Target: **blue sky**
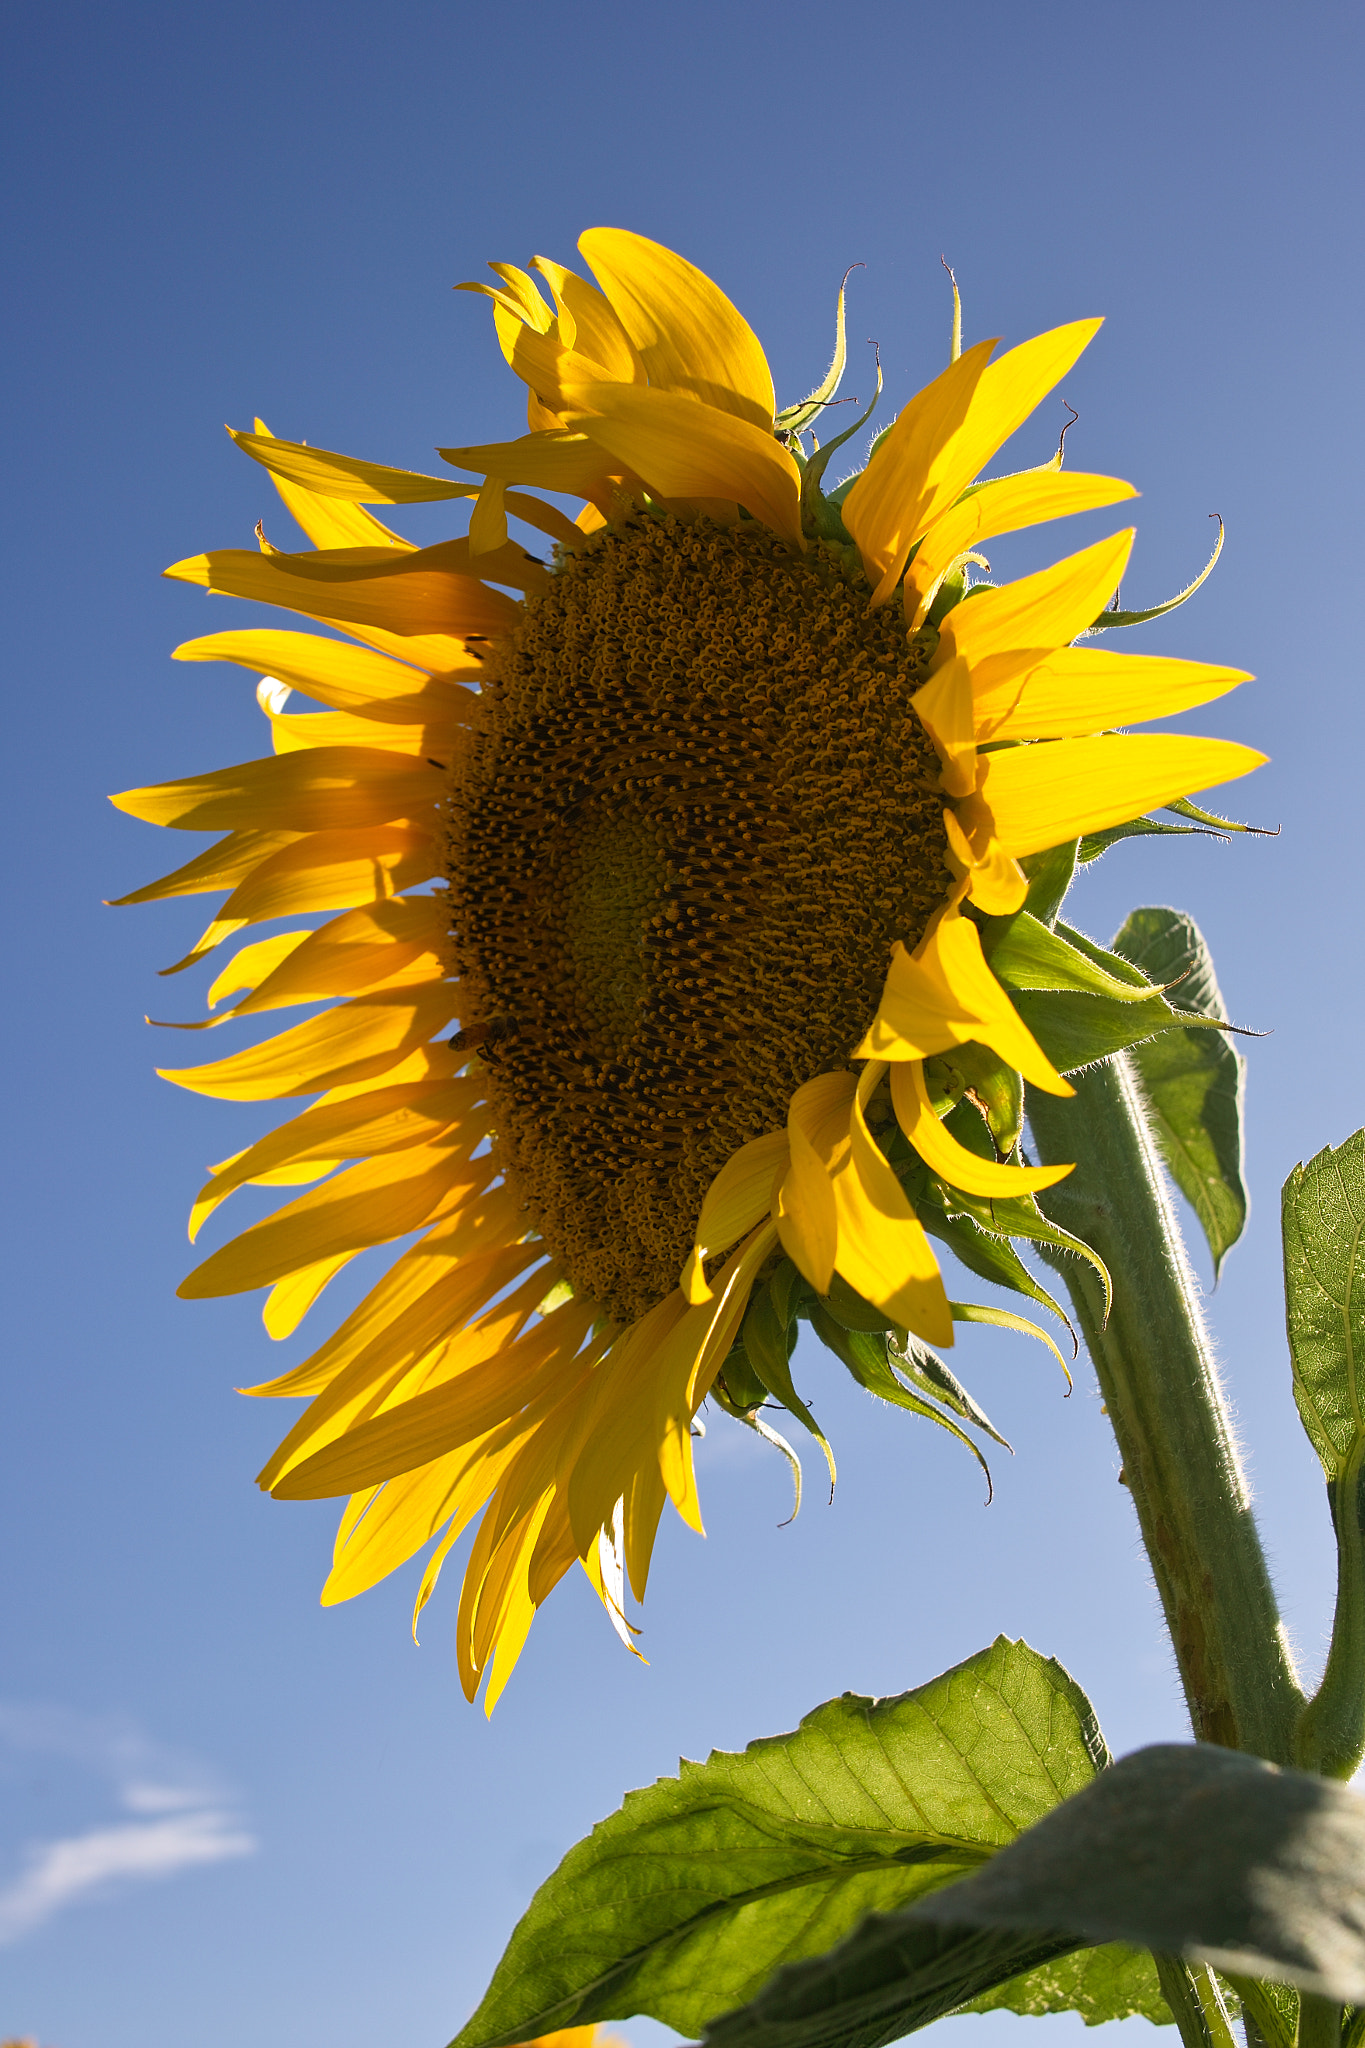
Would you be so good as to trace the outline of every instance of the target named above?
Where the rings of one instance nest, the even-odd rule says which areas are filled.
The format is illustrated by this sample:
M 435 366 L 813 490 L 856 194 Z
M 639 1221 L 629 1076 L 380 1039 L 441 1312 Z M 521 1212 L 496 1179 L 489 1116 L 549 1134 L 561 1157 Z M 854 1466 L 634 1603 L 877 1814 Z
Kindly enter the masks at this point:
M 837 280 L 852 261 L 853 391 L 878 340 L 894 407 L 942 365 L 949 321 L 941 252 L 963 282 L 968 337 L 1025 335 L 1097 311 L 1109 322 L 1064 392 L 1080 413 L 1068 458 L 1142 487 L 1128 604 L 1167 596 L 1203 561 L 1215 511 L 1229 527 L 1224 562 L 1194 604 L 1129 644 L 1245 666 L 1261 680 L 1192 722 L 1275 757 L 1236 798 L 1279 839 L 1119 847 L 1073 898 L 1078 923 L 1106 938 L 1135 903 L 1175 902 L 1200 920 L 1235 1018 L 1249 1027 L 1251 1227 L 1210 1306 L 1287 1611 L 1307 1666 L 1322 1658 L 1332 1570 L 1320 1483 L 1291 1407 L 1279 1295 L 1277 1189 L 1292 1163 L 1362 1124 L 1360 523 L 1359 9 L 1321 4 L 982 4 L 967 12 L 879 0 L 847 13 L 772 0 L 488 9 L 450 1 L 48 5 L 7 15 L 6 458 L 8 943 L 5 1432 L 0 1743 L 0 2026 L 56 2048 L 356 2048 L 373 2041 L 440 2046 L 465 2018 L 534 1884 L 628 1786 L 784 1725 L 838 1690 L 901 1691 L 1007 1631 L 1063 1658 L 1090 1692 L 1114 1749 L 1183 1733 L 1182 1711 L 1117 1463 L 1088 1373 L 1070 1399 L 1039 1346 L 976 1330 L 954 1362 L 1014 1444 L 987 1511 L 975 1467 L 947 1439 L 860 1401 L 817 1356 L 798 1369 L 841 1453 L 835 1505 L 815 1485 L 790 1529 L 784 1468 L 720 1422 L 700 1454 L 708 1540 L 666 1524 L 646 1618 L 648 1669 L 623 1655 L 583 1584 L 556 1593 L 492 1725 L 464 1704 L 453 1667 L 453 1588 L 429 1608 L 420 1652 L 409 1640 L 410 1573 L 342 1610 L 318 1608 L 333 1509 L 269 1503 L 250 1484 L 281 1418 L 231 1392 L 304 1354 L 265 1339 L 253 1301 L 177 1303 L 190 1195 L 253 1118 L 166 1088 L 143 1013 L 193 1015 L 203 989 L 155 979 L 200 927 L 202 907 L 101 908 L 170 863 L 154 832 L 110 811 L 104 793 L 259 753 L 262 726 L 241 672 L 170 664 L 174 643 L 237 621 L 158 571 L 203 546 L 243 545 L 274 494 L 221 433 L 260 412 L 278 433 L 422 468 L 436 445 L 516 433 L 523 417 L 481 304 L 449 290 L 492 258 L 571 257 L 580 229 L 604 221 L 667 241 L 715 275 L 765 339 L 784 400 L 824 370 Z M 1020 459 L 1041 459 L 1065 415 L 1054 400 L 1019 440 Z M 998 550 L 1008 575 L 1041 561 L 1052 539 Z M 964 2043 L 1026 2022 L 944 2022 Z M 408 528 L 436 538 L 436 507 Z

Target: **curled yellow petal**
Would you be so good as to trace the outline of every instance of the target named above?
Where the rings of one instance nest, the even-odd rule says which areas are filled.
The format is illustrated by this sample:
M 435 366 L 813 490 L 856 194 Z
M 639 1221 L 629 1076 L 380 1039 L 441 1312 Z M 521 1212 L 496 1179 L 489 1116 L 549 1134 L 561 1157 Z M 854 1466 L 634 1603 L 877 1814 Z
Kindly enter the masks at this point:
M 952 1317 L 934 1253 L 909 1200 L 866 1125 L 865 1104 L 887 1069 L 878 1061 L 863 1069 L 851 1111 L 849 1155 L 833 1180 L 838 1226 L 837 1269 L 859 1293 L 896 1323 L 933 1343 L 951 1347 L 954 1341 Z
M 988 1160 L 962 1146 L 935 1113 L 924 1080 L 922 1061 L 894 1063 L 890 1071 L 891 1098 L 901 1129 L 932 1172 L 967 1193 L 988 1196 L 1007 1196 L 1040 1190 L 1058 1183 L 1073 1169 L 1069 1166 L 1023 1168 Z
M 792 1161 L 778 1193 L 778 1228 L 784 1250 L 820 1294 L 827 1293 L 833 1273 L 838 1241 L 837 1216 L 831 1177 L 849 1148 L 849 1117 L 857 1084 L 852 1073 L 840 1072 L 816 1077 L 796 1090 L 789 1103 L 787 1131 Z
M 969 1042 L 982 1042 L 1044 1091 L 1066 1096 L 1075 1092 L 1054 1069 L 986 963 L 975 924 L 956 911 L 949 911 L 939 919 L 912 955 L 898 942 L 895 946 L 878 1012 L 855 1056 L 892 1061 L 920 1060 Z
M 703 1261 L 715 1253 L 726 1249 L 767 1215 L 774 1201 L 776 1177 L 787 1169 L 790 1159 L 790 1142 L 786 1129 L 751 1140 L 733 1153 L 710 1184 L 700 1211 L 693 1250 L 678 1282 L 689 1303 L 698 1304 L 710 1300 L 712 1291 L 704 1276 Z

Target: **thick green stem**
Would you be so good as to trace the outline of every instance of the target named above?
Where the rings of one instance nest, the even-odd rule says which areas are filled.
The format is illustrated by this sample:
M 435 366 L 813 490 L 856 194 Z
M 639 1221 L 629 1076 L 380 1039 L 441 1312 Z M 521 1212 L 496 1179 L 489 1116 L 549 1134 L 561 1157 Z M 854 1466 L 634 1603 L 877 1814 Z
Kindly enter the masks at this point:
M 1301 1998 L 1297 2040 L 1298 2048 L 1340 2048 L 1342 2009 L 1340 2005 L 1315 1994 L 1304 1993 Z
M 1122 1055 L 1075 1078 L 1075 1099 L 1063 1100 L 1030 1089 L 1029 1113 L 1037 1148 L 1044 1163 L 1075 1162 L 1075 1171 L 1044 1198 L 1050 1216 L 1099 1252 L 1113 1279 L 1114 1301 L 1106 1323 L 1102 1285 L 1088 1265 L 1059 1260 L 1098 1378 L 1160 1596 L 1197 1738 L 1285 1763 L 1292 1762 L 1292 1733 L 1303 1703 L 1266 1566 L 1200 1306 L 1136 1076 Z

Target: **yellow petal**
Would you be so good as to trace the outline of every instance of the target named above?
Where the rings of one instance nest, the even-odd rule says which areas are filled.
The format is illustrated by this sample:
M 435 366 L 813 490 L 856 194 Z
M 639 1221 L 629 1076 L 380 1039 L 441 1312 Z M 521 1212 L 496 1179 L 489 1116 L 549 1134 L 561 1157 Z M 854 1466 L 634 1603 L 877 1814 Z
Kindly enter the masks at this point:
M 303 750 L 111 797 L 116 807 L 148 822 L 189 830 L 251 829 L 292 831 L 341 830 L 417 817 L 441 804 L 445 787 L 445 774 L 425 760 L 410 760 L 381 749 L 340 747 Z
M 267 431 L 248 433 L 227 429 L 235 444 L 274 475 L 318 496 L 362 504 L 405 504 L 473 496 L 472 486 L 386 465 L 364 462 L 348 456 L 275 437 Z
M 778 1227 L 784 1250 L 820 1294 L 828 1292 L 837 1250 L 837 1213 L 830 1179 L 849 1147 L 849 1118 L 856 1088 L 855 1076 L 847 1072 L 817 1076 L 796 1090 L 789 1103 L 787 1131 L 792 1162 L 778 1194 Z
M 401 637 L 421 635 L 495 635 L 508 629 L 518 616 L 514 600 L 471 575 L 467 540 L 460 540 L 409 553 L 367 548 L 335 549 L 313 553 L 264 555 L 233 549 L 216 551 L 171 565 L 163 574 L 222 593 L 281 606 L 344 626 L 374 626 Z M 482 575 L 522 586 L 535 580 L 523 550 L 511 548 L 481 559 Z
M 300 835 L 283 832 L 232 832 L 170 874 L 112 902 L 111 908 L 233 888 L 268 858 L 288 846 L 297 843 Z
M 488 1161 L 452 1161 L 450 1144 L 440 1142 L 365 1161 L 349 1168 L 231 1240 L 196 1267 L 177 1290 L 182 1299 L 202 1299 L 259 1288 L 342 1252 L 390 1242 L 453 1208 L 475 1203 L 489 1212 L 489 1232 L 508 1231 L 515 1216 L 515 1203 L 506 1189 L 480 1195 L 491 1174 Z
M 566 395 L 577 410 L 589 415 L 577 422 L 618 461 L 637 473 L 652 490 L 671 500 L 721 499 L 737 501 L 798 548 L 802 546 L 800 522 L 800 474 L 791 455 L 766 431 L 743 418 L 675 393 L 625 385 L 598 384 L 573 388 Z
M 972 674 L 966 662 L 958 657 L 942 665 L 911 699 L 912 706 L 936 746 L 942 766 L 942 786 L 949 795 L 960 797 L 969 794 L 977 782 L 977 765 Z
M 277 1498 L 312 1499 L 352 1492 L 413 1470 L 482 1437 L 562 1381 L 590 1331 L 593 1309 L 572 1301 L 508 1344 L 500 1354 L 417 1396 L 386 1407 L 292 1468 L 274 1489 Z
M 219 974 L 211 985 L 206 998 L 206 1005 L 212 1010 L 227 996 L 253 990 L 272 973 L 289 955 L 313 935 L 306 930 L 281 934 L 242 948 Z
M 262 1319 L 268 1334 L 276 1341 L 281 1341 L 293 1333 L 329 1283 L 357 1254 L 357 1250 L 346 1250 L 291 1275 L 277 1283 L 271 1290 L 262 1309 Z
M 441 984 L 359 999 L 309 1019 L 274 1038 L 219 1061 L 184 1070 L 158 1070 L 161 1076 L 193 1092 L 229 1100 L 250 1101 L 315 1092 L 386 1071 L 404 1054 L 450 1021 L 454 992 L 452 984 Z
M 604 295 L 586 280 L 549 259 L 538 257 L 531 259 L 550 284 L 558 307 L 559 339 L 565 348 L 572 349 L 596 363 L 614 381 L 645 381 L 645 369 L 611 305 Z
M 984 828 L 970 839 L 953 810 L 947 808 L 942 815 L 948 845 L 948 865 L 958 880 L 964 881 L 972 901 L 985 915 L 1009 915 L 1022 907 L 1028 892 L 1028 881 L 1018 863 L 1004 851 L 988 830 Z
M 237 979 L 236 987 L 252 986 L 250 998 L 236 1006 L 234 1016 L 253 1014 L 288 1004 L 333 998 L 400 985 L 407 986 L 441 978 L 445 971 L 443 949 L 449 917 L 438 897 L 400 898 L 347 911 L 322 928 L 296 936 L 296 944 L 280 952 L 254 984 Z M 210 1005 L 229 991 L 232 976 L 241 972 L 234 963 L 209 993 Z M 264 966 L 269 956 L 261 953 L 259 965 Z
M 931 1342 L 950 1347 L 954 1341 L 952 1317 L 934 1253 L 910 1201 L 867 1127 L 864 1107 L 886 1070 L 881 1062 L 872 1062 L 862 1071 L 852 1112 L 850 1154 L 833 1180 L 838 1223 L 837 1269 L 852 1287 L 895 1322 Z
M 441 448 L 438 453 L 454 466 L 520 483 L 569 494 L 594 497 L 602 491 L 615 466 L 604 450 L 581 431 L 547 430 L 526 435 L 514 442 Z
M 314 911 L 338 910 L 386 899 L 441 873 L 442 856 L 433 834 L 407 825 L 389 825 L 348 832 L 325 832 L 289 837 L 284 845 L 257 862 L 238 885 L 220 915 L 220 921 L 231 927 Z
M 364 648 L 310 634 L 272 629 L 245 629 L 203 636 L 177 646 L 171 658 L 190 661 L 230 661 L 256 671 L 339 711 L 391 721 L 425 723 L 439 716 L 457 718 L 469 725 L 477 716 L 477 698 L 457 682 L 432 683 L 421 669 L 404 665 Z M 468 656 L 462 670 L 467 679 L 476 679 L 481 663 Z
M 909 627 L 919 623 L 920 613 L 945 571 L 959 555 L 990 538 L 1034 524 L 1099 508 L 1137 496 L 1134 486 L 1106 476 L 1042 469 L 988 482 L 940 514 L 926 533 L 905 575 L 904 609 Z
M 480 1090 L 473 1079 L 399 1084 L 337 1102 L 315 1105 L 223 1164 L 201 1191 L 191 1215 L 190 1237 L 193 1242 L 204 1220 L 236 1189 L 308 1162 L 332 1163 L 406 1149 L 429 1143 L 458 1124 L 462 1135 L 472 1146 L 485 1119 L 473 1115 Z
M 703 1260 L 729 1247 L 768 1214 L 774 1198 L 776 1177 L 785 1171 L 790 1161 L 790 1143 L 785 1129 L 745 1143 L 730 1157 L 710 1184 L 700 1210 L 694 1245 L 679 1283 L 690 1304 L 709 1301 L 712 1291 L 703 1274 Z
M 996 362 L 985 367 L 974 384 L 965 418 L 938 444 L 932 463 L 933 492 L 914 516 L 915 533 L 923 533 L 954 504 L 966 486 L 1074 362 L 1102 323 L 1097 319 L 1066 324 L 1018 346 Z M 889 561 L 873 602 L 880 602 L 890 595 L 906 553 L 899 552 Z M 916 607 L 907 599 L 907 618 Z
M 1135 531 L 1128 529 L 1030 576 L 992 590 L 984 590 L 952 608 L 945 616 L 936 660 L 942 662 L 961 655 L 975 671 L 992 657 L 1000 657 L 1002 670 L 1012 660 L 1021 674 L 1043 654 L 1066 645 L 1094 621 L 1119 584 L 1131 550 Z
M 1267 756 L 1234 742 L 1173 735 L 1100 735 L 1015 748 L 981 757 L 980 789 L 958 811 L 968 831 L 983 821 L 1009 855 L 1019 857 L 1128 820 L 1187 795 L 1245 775 L 1264 763 Z
M 1017 1167 L 988 1160 L 962 1146 L 935 1113 L 924 1081 L 922 1061 L 898 1062 L 891 1069 L 891 1097 L 900 1127 L 927 1165 L 937 1175 L 967 1193 L 988 1196 L 1006 1196 L 1039 1190 L 1056 1184 L 1073 1169 L 1069 1166 L 1030 1168 Z
M 1217 697 L 1253 678 L 1245 672 L 1215 665 L 1097 649 L 1064 647 L 1044 657 L 1020 676 L 1011 656 L 989 658 L 973 672 L 975 732 L 979 741 L 1001 738 L 1036 739 L 1080 736 L 1188 710 Z M 997 665 L 1010 671 L 1003 683 L 992 681 Z
M 876 584 L 873 603 L 885 602 L 896 585 L 910 550 L 927 525 L 957 497 L 974 472 L 963 475 L 953 452 L 954 437 L 963 426 L 995 341 L 986 340 L 964 353 L 904 407 L 842 504 L 842 518 L 857 545 L 870 580 Z
M 556 1469 L 565 1491 L 575 1542 L 581 1554 L 596 1540 L 598 1530 L 608 1523 L 632 1475 L 649 1464 L 657 1466 L 652 1400 L 644 1389 L 654 1373 L 665 1342 L 691 1310 L 676 1288 L 621 1333 L 594 1373 L 573 1428 L 564 1434 Z
M 943 915 L 912 954 L 896 942 L 877 1016 L 855 1057 L 893 1061 L 920 1060 L 969 1042 L 982 1042 L 1044 1091 L 1068 1097 L 1075 1092 L 1051 1065 L 985 961 L 975 924 L 955 910 Z
M 651 385 L 666 391 L 686 392 L 770 434 L 775 410 L 774 388 L 762 347 L 749 325 L 711 279 L 685 259 L 645 237 L 619 229 L 594 228 L 579 236 L 579 247 L 645 367 Z
M 375 547 L 407 553 L 413 551 L 413 544 L 386 526 L 358 504 L 345 502 L 295 481 L 278 470 L 271 479 L 286 509 L 317 548 Z M 254 439 L 262 449 L 275 441 L 262 419 L 256 418 Z
M 346 712 L 299 711 L 287 712 L 277 708 L 291 694 L 269 679 L 258 686 L 258 703 L 270 722 L 274 751 L 281 754 L 323 747 L 372 747 L 446 765 L 468 744 L 469 726 L 465 721 L 384 724 L 377 716 L 363 717 Z M 433 720 L 440 715 L 436 704 L 428 704 Z
M 519 1279 L 543 1258 L 543 1247 L 517 1242 L 470 1252 L 467 1218 L 459 1211 L 427 1231 L 391 1268 L 314 1355 L 289 1374 L 246 1392 L 276 1397 L 310 1394 L 316 1396 L 258 1475 L 258 1485 L 268 1490 L 312 1452 L 334 1439 L 437 1361 L 452 1374 L 497 1352 L 529 1318 L 545 1292 L 545 1268 Z M 507 1299 L 497 1299 L 521 1279 Z

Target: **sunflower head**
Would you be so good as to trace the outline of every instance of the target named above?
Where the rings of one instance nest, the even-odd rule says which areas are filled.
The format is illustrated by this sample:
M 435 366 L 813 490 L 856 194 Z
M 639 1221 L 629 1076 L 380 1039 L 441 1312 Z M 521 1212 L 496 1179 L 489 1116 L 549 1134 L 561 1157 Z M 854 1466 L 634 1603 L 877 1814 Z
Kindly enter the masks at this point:
M 969 579 L 994 535 L 1131 498 L 1130 485 L 1048 464 L 983 480 L 980 472 L 1076 359 L 1099 323 L 1077 321 L 995 357 L 992 341 L 961 350 L 879 436 L 863 468 L 833 484 L 830 459 L 867 421 L 820 445 L 844 364 L 842 291 L 832 368 L 807 398 L 778 412 L 764 351 L 743 317 L 703 272 L 642 236 L 595 228 L 579 242 L 592 280 L 542 258 L 485 286 L 502 352 L 527 389 L 528 432 L 504 443 L 441 450 L 463 479 L 428 477 L 243 432 L 313 546 L 199 555 L 168 574 L 321 621 L 327 634 L 248 628 L 189 642 L 178 655 L 254 668 L 275 748 L 268 758 L 116 798 L 134 816 L 222 836 L 173 874 L 124 900 L 229 891 L 185 967 L 249 926 L 324 917 L 247 942 L 210 989 L 208 1026 L 293 1004 L 329 1005 L 271 1039 L 168 1078 L 227 1099 L 312 1098 L 293 1118 L 214 1170 L 195 1205 L 191 1234 L 241 1184 L 307 1187 L 201 1263 L 181 1292 L 209 1296 L 264 1286 L 270 1334 L 287 1337 L 333 1277 L 369 1246 L 398 1248 L 389 1270 L 309 1359 L 254 1392 L 312 1397 L 260 1480 L 285 1498 L 349 1494 L 324 1599 L 348 1598 L 431 1543 L 418 1610 L 457 1537 L 477 1519 L 458 1619 L 461 1672 L 471 1696 L 496 1653 L 490 1707 L 548 1590 L 578 1560 L 627 1642 L 626 1583 L 642 1598 L 665 1499 L 700 1529 L 691 1435 L 706 1397 L 780 1446 L 775 1406 L 824 1439 L 790 1376 L 791 1343 L 802 1320 L 867 1389 L 953 1429 L 991 1427 L 937 1355 L 960 1319 L 1023 1320 L 949 1300 L 926 1229 L 982 1274 L 1048 1302 L 1011 1240 L 1058 1237 L 1035 1197 L 1062 1173 L 1023 1159 L 1024 1084 L 1069 1094 L 1063 1070 L 1095 1056 L 1077 1019 L 1107 1004 L 1104 1050 L 1178 1020 L 1158 991 L 1056 918 L 1074 864 L 1146 812 L 1254 767 L 1261 756 L 1223 742 L 1114 730 L 1202 703 L 1244 679 L 1238 671 L 1080 646 L 1112 600 L 1132 542 L 1126 531 L 1009 585 Z M 419 550 L 364 507 L 466 499 L 467 533 Z M 323 709 L 285 710 L 293 690 Z

